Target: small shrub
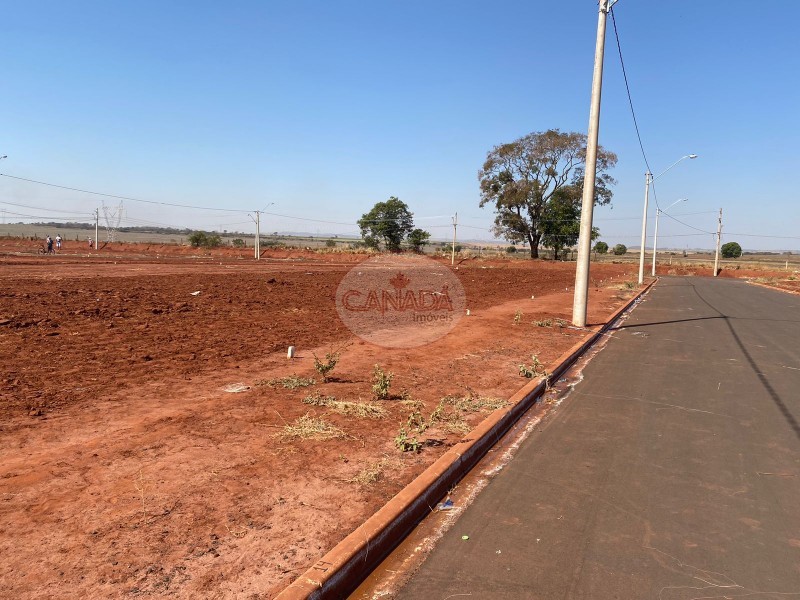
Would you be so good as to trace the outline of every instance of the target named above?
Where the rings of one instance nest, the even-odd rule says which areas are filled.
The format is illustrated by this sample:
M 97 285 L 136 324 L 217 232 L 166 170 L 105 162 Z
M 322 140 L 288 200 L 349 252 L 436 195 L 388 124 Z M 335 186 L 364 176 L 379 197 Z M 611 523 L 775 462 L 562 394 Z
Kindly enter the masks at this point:
M 627 247 L 623 244 L 618 244 L 614 246 L 612 251 L 614 255 L 623 255 L 627 253 Z
M 422 447 L 422 443 L 415 436 L 409 436 L 405 428 L 401 427 L 394 441 L 396 447 L 402 452 L 414 452 L 416 453 L 420 451 Z
M 424 418 L 421 412 L 414 410 L 409 416 L 407 420 L 407 426 L 410 430 L 415 431 L 418 433 L 423 433 L 428 429 L 429 424 Z
M 315 353 L 312 353 L 314 357 L 314 368 L 321 376 L 324 382 L 328 382 L 328 375 L 335 367 L 339 360 L 340 356 L 339 352 L 330 352 L 326 354 L 323 362 Z
M 631 290 L 636 288 L 637 287 L 637 283 L 633 281 L 625 281 L 623 285 L 625 289 Z
M 328 239 L 327 241 L 326 239 L 325 245 L 326 247 L 331 248 L 336 247 L 337 244 L 336 241 L 332 240 L 333 239 Z
M 550 327 L 554 324 L 553 323 L 552 319 L 544 319 L 540 320 L 537 320 L 533 321 L 533 324 L 539 327 Z
M 231 241 L 233 247 L 238 248 L 243 248 L 247 245 L 246 244 L 244 240 L 240 238 L 236 238 Z
M 530 367 L 523 364 L 519 364 L 519 375 L 530 379 L 541 376 L 547 376 L 547 373 L 542 363 L 541 363 L 536 355 L 531 356 L 532 361 Z
M 509 254 L 513 254 L 517 252 L 517 250 L 516 246 L 512 246 L 514 245 L 506 247 L 505 252 Z
M 390 372 L 384 372 L 378 364 L 374 365 L 372 391 L 375 398 L 381 400 L 389 399 L 391 382 L 394 376 L 394 374 Z
M 523 315 L 522 311 L 518 309 L 515 313 L 514 319 L 513 321 L 514 325 L 518 325 L 521 322 Z

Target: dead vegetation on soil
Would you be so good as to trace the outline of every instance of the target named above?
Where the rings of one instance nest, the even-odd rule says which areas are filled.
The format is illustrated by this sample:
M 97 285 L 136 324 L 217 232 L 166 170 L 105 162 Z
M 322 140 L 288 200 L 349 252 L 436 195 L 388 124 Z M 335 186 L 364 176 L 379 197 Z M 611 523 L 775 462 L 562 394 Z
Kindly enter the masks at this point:
M 254 386 L 267 386 L 273 388 L 280 387 L 292 390 L 299 388 L 308 387 L 313 385 L 317 382 L 312 378 L 306 378 L 294 375 L 266 380 L 259 380 L 255 382 Z
M 390 412 L 380 404 L 338 400 L 333 396 L 324 396 L 317 393 L 305 397 L 302 401 L 307 404 L 324 407 L 342 415 L 362 418 L 377 419 L 383 419 L 387 417 Z
M 508 401 L 498 398 L 480 396 L 473 394 L 465 396 L 447 396 L 441 399 L 426 419 L 422 413 L 423 404 L 406 400 L 406 404 L 411 410 L 405 424 L 401 426 L 394 441 L 397 448 L 403 452 L 419 452 L 425 444 L 418 436 L 433 428 L 447 434 L 455 434 L 462 435 L 467 433 L 471 430 L 472 426 L 467 419 L 470 414 L 491 412 L 508 405 Z
M 354 483 L 363 486 L 371 486 L 383 480 L 387 471 L 391 469 L 396 469 L 400 466 L 400 462 L 396 459 L 385 456 L 379 460 L 370 462 L 356 475 L 352 478 L 348 480 L 348 483 Z
M 338 439 L 346 439 L 350 437 L 343 430 L 321 418 L 315 418 L 308 413 L 296 419 L 293 423 L 287 423 L 281 432 L 274 435 L 282 441 L 289 441 L 298 439 L 303 440 L 309 440 L 322 441 Z

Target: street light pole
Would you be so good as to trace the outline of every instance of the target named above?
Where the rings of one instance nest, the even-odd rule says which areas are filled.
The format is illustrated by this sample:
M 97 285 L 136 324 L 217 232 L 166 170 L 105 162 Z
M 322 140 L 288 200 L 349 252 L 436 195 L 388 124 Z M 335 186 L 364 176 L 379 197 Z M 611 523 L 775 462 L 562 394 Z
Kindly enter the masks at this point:
M 640 262 L 638 283 L 641 285 L 643 282 L 645 255 L 646 237 L 646 226 L 648 206 L 648 201 L 649 189 L 652 183 L 663 175 L 679 163 L 685 159 L 693 159 L 697 158 L 698 154 L 688 154 L 679 159 L 658 175 L 653 177 L 649 170 L 646 174 L 646 185 L 644 207 L 642 227 L 642 235 L 640 249 Z M 652 274 L 655 275 L 655 270 Z
M 660 214 L 666 212 L 670 208 L 679 202 L 683 201 L 687 201 L 689 199 L 683 198 L 677 200 L 664 210 L 657 208 L 656 221 L 655 225 L 654 238 L 653 250 L 652 267 L 652 276 L 655 277 L 656 275 L 656 266 L 657 244 L 658 227 L 659 219 Z
M 718 277 L 719 267 L 720 244 L 721 242 L 722 220 L 722 208 L 720 208 L 718 220 L 718 224 L 716 238 L 715 260 L 714 265 L 714 271 L 713 276 Z
M 646 242 L 646 230 L 648 209 L 649 193 L 649 189 L 652 179 L 652 175 L 648 170 L 646 173 L 646 184 L 644 204 L 642 224 L 642 228 L 640 248 L 640 255 L 638 281 L 639 285 L 643 284 L 644 274 L 645 250 Z
M 455 249 L 456 241 L 457 219 L 457 211 L 452 219 L 453 227 L 453 236 L 451 256 L 451 266 L 454 265 Z
M 590 261 L 590 249 L 592 229 L 592 221 L 595 196 L 596 166 L 599 129 L 606 24 L 608 13 L 617 0 L 600 0 L 590 109 L 590 113 L 587 142 L 584 185 L 582 199 L 582 208 L 579 237 L 572 324 L 578 327 L 585 327 L 587 310 Z
M 255 211 L 256 215 L 255 224 L 256 222 L 256 231 L 254 243 L 254 255 L 255 260 L 260 260 L 260 211 Z

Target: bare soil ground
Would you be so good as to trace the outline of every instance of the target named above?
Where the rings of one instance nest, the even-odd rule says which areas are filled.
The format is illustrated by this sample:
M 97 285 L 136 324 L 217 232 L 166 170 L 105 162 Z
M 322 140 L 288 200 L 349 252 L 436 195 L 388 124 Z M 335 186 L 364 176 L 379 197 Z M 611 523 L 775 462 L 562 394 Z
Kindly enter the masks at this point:
M 235 249 L 203 254 L 176 247 L 119 246 L 88 254 L 86 247 L 67 248 L 57 256 L 35 256 L 29 242 L 0 242 L 0 588 L 5 596 L 23 599 L 89 597 L 270 598 L 368 517 L 486 415 L 479 407 L 455 412 L 418 436 L 421 452 L 400 452 L 394 442 L 401 427 L 430 415 L 444 396 L 505 399 L 525 383 L 517 369 L 534 355 L 546 365 L 581 338 L 585 332 L 555 326 L 555 319 L 570 319 L 574 265 L 545 262 L 467 261 L 455 272 L 465 288 L 470 312 L 446 337 L 420 348 L 389 350 L 358 340 L 340 322 L 334 303 L 337 284 L 363 256 L 274 251 L 257 263 Z M 593 265 L 589 320 L 598 324 L 630 296 L 635 265 Z M 285 429 L 307 415 L 341 429 L 340 438 L 324 440 L 292 438 Z M 310 394 L 378 406 L 371 417 L 341 414 L 342 406 L 303 403 Z M 330 382 L 322 382 L 313 365 L 313 356 L 347 343 Z M 395 374 L 389 400 L 372 400 L 372 370 L 375 363 Z M 317 380 L 311 387 L 289 389 L 263 384 L 291 374 Z M 226 393 L 225 386 L 242 383 L 248 390 Z M 293 361 L 285 357 L 289 344 L 299 349 Z

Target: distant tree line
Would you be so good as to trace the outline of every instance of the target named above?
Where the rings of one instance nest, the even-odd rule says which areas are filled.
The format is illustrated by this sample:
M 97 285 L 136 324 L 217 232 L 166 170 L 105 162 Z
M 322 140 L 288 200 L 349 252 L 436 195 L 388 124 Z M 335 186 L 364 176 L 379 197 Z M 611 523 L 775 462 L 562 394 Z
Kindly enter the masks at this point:
M 115 229 L 120 232 L 131 233 L 165 234 L 168 235 L 181 235 L 183 236 L 191 234 L 193 230 L 189 228 L 180 228 L 149 226 L 133 226 L 129 227 L 119 227 Z M 37 222 L 30 225 L 46 227 L 66 229 L 94 229 L 95 223 L 65 222 Z

